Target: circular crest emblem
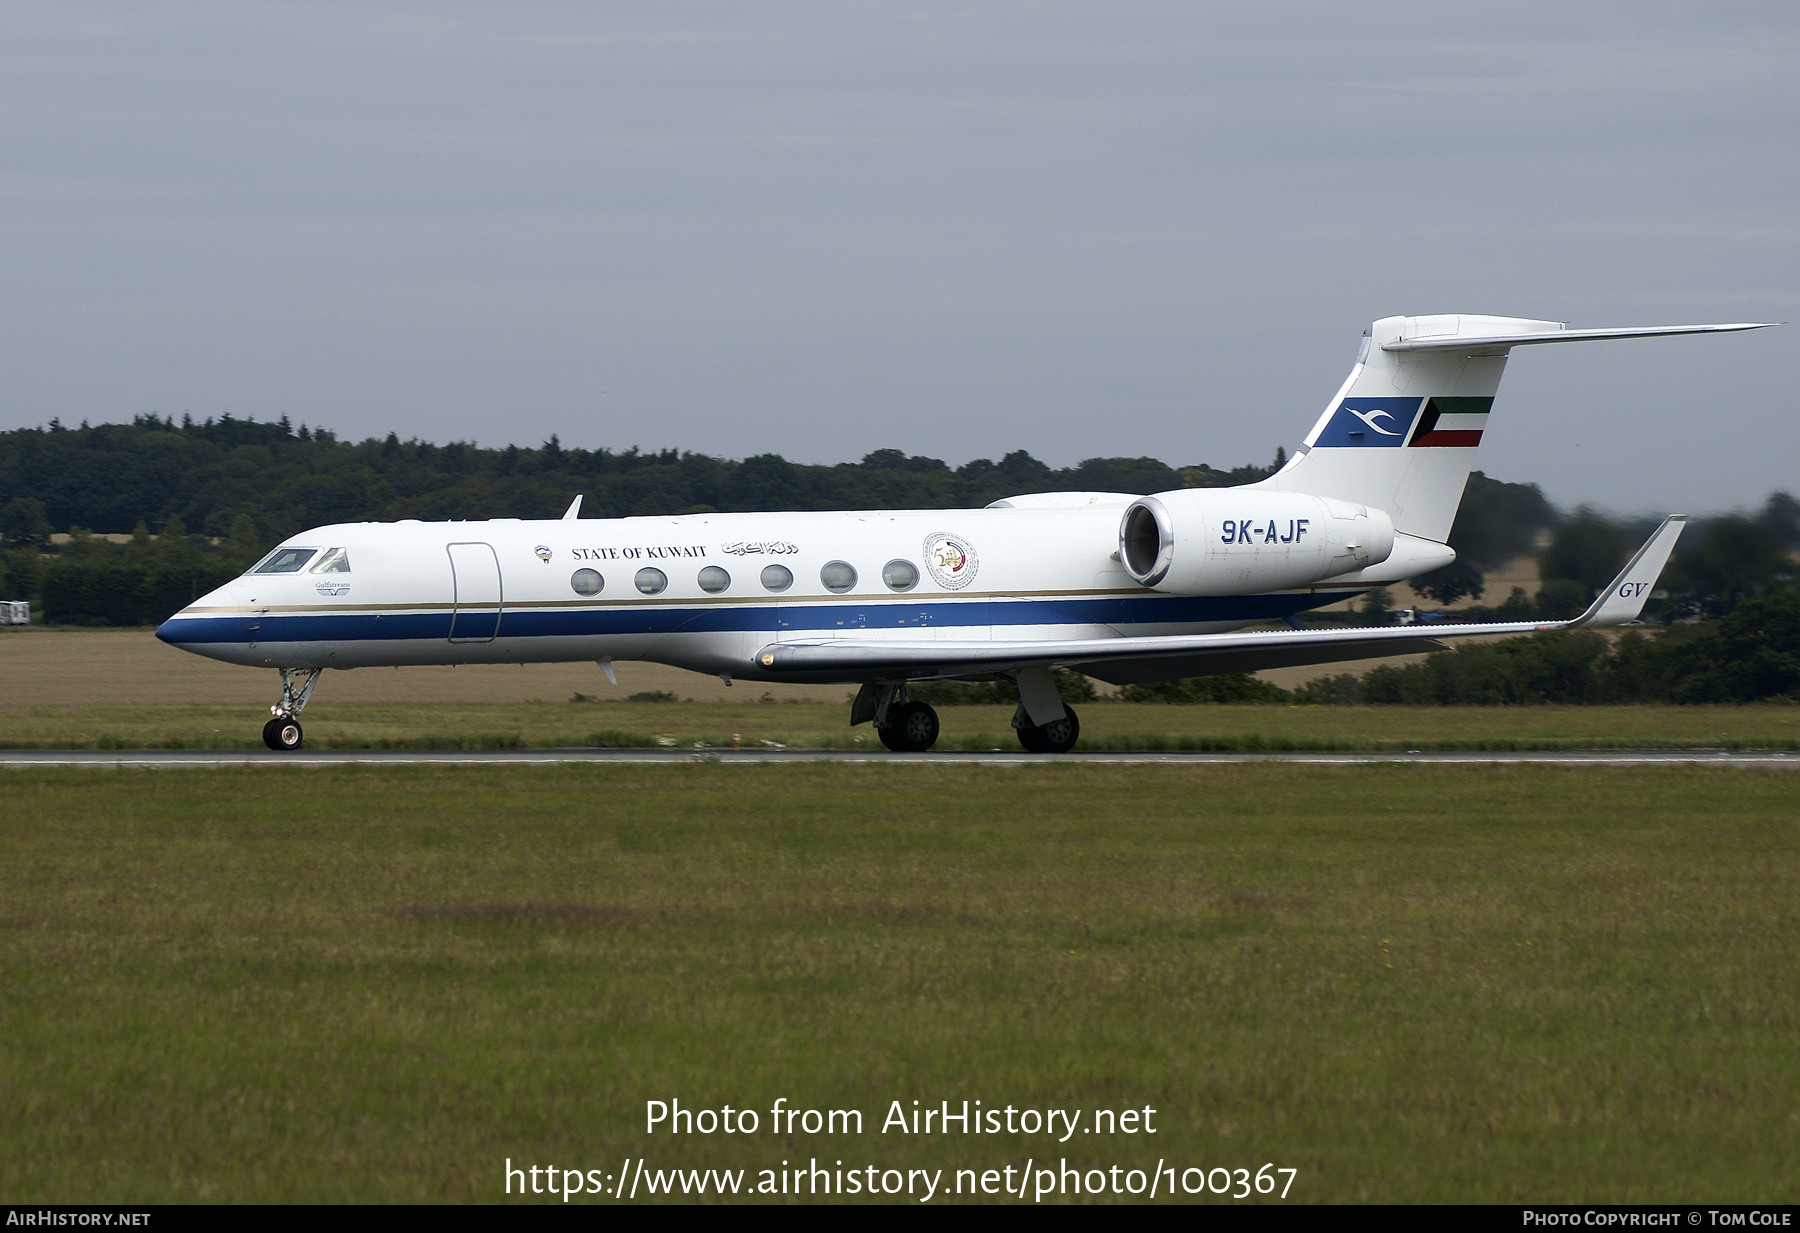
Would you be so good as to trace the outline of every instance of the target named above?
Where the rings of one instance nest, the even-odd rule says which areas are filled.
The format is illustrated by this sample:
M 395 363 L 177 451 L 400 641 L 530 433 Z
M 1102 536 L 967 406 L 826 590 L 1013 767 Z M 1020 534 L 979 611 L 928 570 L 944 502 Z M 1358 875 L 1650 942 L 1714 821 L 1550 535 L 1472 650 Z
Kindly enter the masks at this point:
M 924 560 L 930 574 L 939 585 L 951 591 L 966 588 L 975 578 L 978 568 L 978 558 L 975 550 L 965 539 L 946 533 L 934 533 L 926 538 L 924 545 Z
M 552 556 L 552 550 L 549 546 L 543 545 L 538 545 L 535 549 L 535 554 L 541 561 L 548 562 Z

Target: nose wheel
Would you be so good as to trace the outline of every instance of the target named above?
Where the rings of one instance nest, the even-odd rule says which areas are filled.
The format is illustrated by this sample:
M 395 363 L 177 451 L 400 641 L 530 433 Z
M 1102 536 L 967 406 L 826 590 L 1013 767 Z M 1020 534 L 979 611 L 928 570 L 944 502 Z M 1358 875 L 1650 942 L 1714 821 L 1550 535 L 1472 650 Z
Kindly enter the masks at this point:
M 274 751 L 291 751 L 300 747 L 304 734 L 297 717 L 307 703 L 319 677 L 320 669 L 285 669 L 280 669 L 282 680 L 282 690 L 279 702 L 270 708 L 274 717 L 264 725 L 262 736 L 266 746 Z
M 1079 721 L 1073 708 L 1064 703 L 1064 718 L 1042 725 L 1021 725 L 1017 730 L 1018 740 L 1028 752 L 1041 753 L 1065 753 L 1072 749 L 1079 736 Z
M 284 751 L 296 749 L 301 745 L 303 738 L 303 730 L 298 721 L 290 717 L 276 717 L 267 722 L 263 729 L 263 738 L 266 745 L 271 750 Z

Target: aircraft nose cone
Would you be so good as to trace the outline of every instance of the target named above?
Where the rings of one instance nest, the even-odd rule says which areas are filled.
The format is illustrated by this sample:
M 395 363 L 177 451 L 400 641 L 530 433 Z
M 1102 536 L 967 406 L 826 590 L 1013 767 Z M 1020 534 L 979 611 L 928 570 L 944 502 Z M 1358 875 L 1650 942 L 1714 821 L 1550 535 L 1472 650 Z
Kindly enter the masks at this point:
M 183 645 L 191 641 L 194 628 L 194 618 L 189 608 L 185 607 L 164 620 L 155 630 L 155 637 L 168 645 Z

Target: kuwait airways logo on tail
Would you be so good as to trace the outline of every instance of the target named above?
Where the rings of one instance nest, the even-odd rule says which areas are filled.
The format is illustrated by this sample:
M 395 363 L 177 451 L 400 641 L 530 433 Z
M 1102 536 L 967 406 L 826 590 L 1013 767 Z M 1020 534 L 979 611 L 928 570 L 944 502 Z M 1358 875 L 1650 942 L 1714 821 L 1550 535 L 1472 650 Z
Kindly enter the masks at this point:
M 1345 398 L 1314 443 L 1314 447 L 1363 448 L 1401 447 L 1414 424 L 1424 400 L 1419 398 Z
M 1494 398 L 1466 396 L 1433 396 L 1428 399 L 1396 397 L 1344 398 L 1312 446 L 1329 448 L 1472 447 L 1479 446 Z

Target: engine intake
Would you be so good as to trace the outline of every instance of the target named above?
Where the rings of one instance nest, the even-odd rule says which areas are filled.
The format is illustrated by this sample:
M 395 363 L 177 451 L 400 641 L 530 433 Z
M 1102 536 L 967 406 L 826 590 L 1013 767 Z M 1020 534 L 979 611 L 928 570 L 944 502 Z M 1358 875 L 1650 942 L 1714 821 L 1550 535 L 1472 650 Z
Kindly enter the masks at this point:
M 1394 550 L 1395 530 L 1388 514 L 1364 505 L 1313 495 L 1237 489 L 1182 489 L 1139 498 L 1125 509 L 1119 532 L 1119 560 L 1136 582 L 1167 593 L 1187 595 L 1246 594 L 1301 586 L 1384 562 Z

